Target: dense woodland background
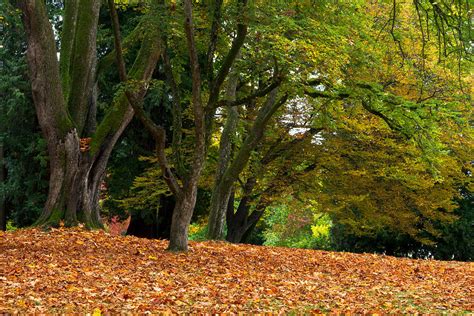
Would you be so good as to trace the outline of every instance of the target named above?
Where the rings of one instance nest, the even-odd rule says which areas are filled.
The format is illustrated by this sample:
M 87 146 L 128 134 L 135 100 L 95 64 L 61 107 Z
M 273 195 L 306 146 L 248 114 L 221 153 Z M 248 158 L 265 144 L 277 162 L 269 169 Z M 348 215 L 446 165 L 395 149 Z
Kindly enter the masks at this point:
M 93 227 L 115 228 L 115 222 L 130 219 L 127 234 L 150 238 L 170 238 L 170 233 L 180 237 L 169 248 L 187 250 L 187 237 L 195 240 L 226 239 L 231 242 L 359 252 L 378 252 L 392 255 L 472 261 L 474 254 L 474 213 L 472 191 L 473 146 L 472 139 L 472 9 L 468 1 L 224 1 L 210 1 L 164 1 L 115 4 L 86 1 L 78 7 L 58 1 L 16 1 L 0 3 L 2 40 L 0 52 L 0 222 L 2 230 L 38 225 L 49 226 L 84 224 Z M 65 144 L 73 128 L 80 176 L 83 164 L 95 169 L 109 147 L 113 148 L 94 180 L 97 184 L 85 198 L 91 204 L 71 198 L 88 191 L 65 181 L 58 185 L 64 193 L 56 202 L 51 199 L 52 167 L 70 154 L 52 156 L 53 144 Z M 26 61 L 27 46 L 42 43 L 36 53 L 56 65 L 43 69 L 37 65 L 37 73 L 57 69 L 58 76 L 43 76 L 43 90 L 32 91 L 28 69 L 35 68 L 33 57 Z M 53 105 L 65 113 L 63 119 L 36 113 Z M 80 210 L 90 208 L 99 217 L 80 215 Z

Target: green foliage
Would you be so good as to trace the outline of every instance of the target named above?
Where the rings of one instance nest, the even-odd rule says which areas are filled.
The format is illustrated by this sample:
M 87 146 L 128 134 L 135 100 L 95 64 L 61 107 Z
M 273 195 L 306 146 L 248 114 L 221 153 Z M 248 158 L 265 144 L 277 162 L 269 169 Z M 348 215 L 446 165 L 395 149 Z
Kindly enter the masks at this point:
M 313 214 L 312 208 L 307 208 L 304 212 L 293 210 L 288 205 L 278 205 L 268 209 L 264 219 L 266 228 L 263 233 L 264 240 L 264 245 L 273 246 L 280 246 L 298 248 L 321 249 L 330 249 L 329 229 L 331 225 L 331 221 L 326 214 Z
M 207 234 L 208 228 L 207 223 L 202 221 L 201 222 L 197 221 L 199 222 L 192 223 L 190 224 L 189 229 L 189 237 L 188 235 L 189 240 L 198 241 L 203 241 L 207 240 Z
M 357 235 L 353 233 L 351 228 L 336 221 L 331 230 L 331 235 L 332 245 L 335 250 L 355 252 L 372 252 L 398 256 L 408 256 L 416 258 L 432 258 L 440 260 L 447 260 L 470 261 L 474 261 L 474 246 L 472 242 L 474 239 L 474 232 L 472 228 L 474 224 L 474 211 L 472 194 L 466 192 L 454 214 L 459 218 L 455 221 L 450 223 L 440 222 L 435 223 L 436 227 L 440 232 L 432 244 L 426 245 L 409 235 L 392 229 L 388 227 L 372 235 Z
M 6 230 L 9 231 L 14 231 L 18 229 L 18 227 L 14 225 L 15 224 L 11 221 L 7 221 Z
M 0 140 L 4 145 L 7 176 L 5 183 L 0 183 L 0 190 L 5 193 L 8 216 L 15 226 L 23 227 L 32 224 L 39 215 L 46 200 L 46 194 L 48 185 L 47 174 L 47 163 L 46 144 L 41 136 L 32 100 L 30 84 L 28 80 L 25 56 L 26 45 L 24 32 L 21 24 L 19 12 L 13 9 L 8 3 L 2 2 L 0 8 L 2 15 L 1 26 L 3 30 L 3 35 L 0 51 L 1 70 L 0 75 L 0 88 L 2 99 L 0 103 Z

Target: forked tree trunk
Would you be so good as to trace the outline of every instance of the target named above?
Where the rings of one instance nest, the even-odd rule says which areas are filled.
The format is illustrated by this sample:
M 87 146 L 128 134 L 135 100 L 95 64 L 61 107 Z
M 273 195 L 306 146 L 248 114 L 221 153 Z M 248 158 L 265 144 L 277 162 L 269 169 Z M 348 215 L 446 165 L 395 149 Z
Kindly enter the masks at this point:
M 256 178 L 250 177 L 245 184 L 243 188 L 243 195 L 239 203 L 239 205 L 236 211 L 234 211 L 233 193 L 232 195 L 227 208 L 226 222 L 227 224 L 227 231 L 226 240 L 233 243 L 238 243 L 242 242 L 245 236 L 249 235 L 252 230 L 254 229 L 264 212 L 265 208 L 260 202 L 254 211 L 250 213 L 252 199 L 251 195 L 256 184 Z
M 227 230 L 226 240 L 232 243 L 239 243 L 244 242 L 246 237 L 251 233 L 262 216 L 264 212 L 264 209 L 256 209 L 251 213 L 249 215 L 250 209 L 250 205 L 246 203 L 241 201 L 238 208 L 237 213 L 227 216 Z
M 75 130 L 67 134 L 64 140 L 60 140 L 56 142 L 55 150 L 49 150 L 50 156 L 50 176 L 48 198 L 42 213 L 40 217 L 35 224 L 43 226 L 58 226 L 62 220 L 66 226 L 72 226 L 82 223 L 90 228 L 102 228 L 99 205 L 100 187 L 113 146 L 126 126 L 133 116 L 133 112 L 129 110 L 121 127 L 113 137 L 97 152 L 93 155 L 87 150 L 80 151 L 80 140 Z
M 23 13 L 23 18 L 28 44 L 27 54 L 33 98 L 40 126 L 47 142 L 50 165 L 50 184 L 47 202 L 37 224 L 48 226 L 57 226 L 62 220 L 67 225 L 75 225 L 81 222 L 90 227 L 102 227 L 99 212 L 99 188 L 112 150 L 119 137 L 132 118 L 134 113 L 123 93 L 117 95 L 101 123 L 96 127 L 96 86 L 94 82 L 96 75 L 96 35 L 100 1 L 82 0 L 66 2 L 63 28 L 61 39 L 61 66 L 58 62 L 55 37 L 47 13 L 44 0 L 18 0 L 18 5 Z M 143 98 L 160 54 L 160 50 L 157 44 L 154 28 L 148 29 L 131 71 L 131 78 L 143 83 L 137 94 L 137 102 L 141 102 Z M 80 137 L 91 137 L 90 151 L 87 147 L 81 152 Z

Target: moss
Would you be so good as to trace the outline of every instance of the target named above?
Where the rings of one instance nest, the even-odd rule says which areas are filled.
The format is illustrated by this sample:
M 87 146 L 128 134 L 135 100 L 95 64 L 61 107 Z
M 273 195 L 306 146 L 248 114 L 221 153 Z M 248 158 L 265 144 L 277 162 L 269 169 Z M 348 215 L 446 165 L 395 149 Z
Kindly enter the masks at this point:
M 75 22 L 77 15 L 78 1 L 68 1 L 65 6 L 64 21 L 63 28 L 61 36 L 61 56 L 60 61 L 61 81 L 63 89 L 65 99 L 67 102 L 69 93 L 70 79 L 69 72 L 71 61 L 71 56 L 73 48 L 73 44 L 75 32 Z
M 78 211 L 77 213 L 78 223 L 83 223 L 85 228 L 89 230 L 102 229 L 104 229 L 104 227 L 102 223 L 101 223 L 97 220 L 93 218 L 90 217 L 92 216 L 88 216 L 82 211 Z
M 32 225 L 34 226 L 38 226 L 43 228 L 46 229 L 53 227 L 59 227 L 61 221 L 64 217 L 64 210 L 60 209 L 53 209 L 50 216 L 46 219 L 42 219 L 40 218 L 37 222 Z
M 74 219 L 65 219 L 64 222 L 65 227 L 73 227 L 78 225 L 80 223 L 76 220 Z
M 64 136 L 71 131 L 74 127 L 74 125 L 69 115 L 65 116 L 57 114 L 55 121 L 57 125 L 60 135 Z
M 105 140 L 116 132 L 122 123 L 126 112 L 129 106 L 128 101 L 123 91 L 120 91 L 115 97 L 111 107 L 103 120 L 99 125 L 91 143 L 90 148 L 91 155 L 95 155 L 100 149 Z M 143 42 L 139 52 L 132 67 L 129 72 L 129 76 L 130 80 L 142 80 L 149 67 L 150 57 L 155 54 L 159 54 L 159 48 L 156 39 L 158 36 L 155 31 L 148 31 L 146 37 Z
M 116 97 L 111 108 L 103 120 L 98 127 L 96 132 L 93 136 L 90 145 L 90 152 L 93 157 L 100 149 L 105 140 L 110 136 L 108 135 L 113 135 L 123 122 L 124 116 L 129 106 L 125 96 L 122 92 L 120 95 Z
M 86 228 L 91 230 L 104 229 L 104 225 L 102 223 L 92 220 L 89 222 L 84 224 Z

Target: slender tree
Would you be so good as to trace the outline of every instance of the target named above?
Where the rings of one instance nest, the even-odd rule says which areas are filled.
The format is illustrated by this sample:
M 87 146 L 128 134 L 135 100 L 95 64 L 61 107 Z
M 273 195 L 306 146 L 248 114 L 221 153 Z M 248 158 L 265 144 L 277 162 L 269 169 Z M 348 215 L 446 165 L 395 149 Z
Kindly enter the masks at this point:
M 164 128 L 155 124 L 149 117 L 138 102 L 133 102 L 134 96 L 130 93 L 126 93 L 133 106 L 137 116 L 151 133 L 155 139 L 157 146 L 157 156 L 165 180 L 171 191 L 175 195 L 176 203 L 173 214 L 170 236 L 169 250 L 176 251 L 187 251 L 187 245 L 188 229 L 195 205 L 198 184 L 207 154 L 207 150 L 215 116 L 216 111 L 220 104 L 219 100 L 222 85 L 228 77 L 231 68 L 244 42 L 247 32 L 247 0 L 241 0 L 236 3 L 241 15 L 238 20 L 236 28 L 236 35 L 216 74 L 208 74 L 207 78 L 211 81 L 205 86 L 198 56 L 198 50 L 195 37 L 195 28 L 193 20 L 193 6 L 191 1 L 184 1 L 184 29 L 192 81 L 191 96 L 191 104 L 194 129 L 194 150 L 185 174 L 181 177 L 171 167 L 165 152 L 166 142 L 166 136 Z M 214 20 L 211 30 L 210 42 L 208 55 L 213 55 L 221 22 Z M 121 52 L 118 19 L 113 16 L 116 44 L 116 51 Z M 127 82 L 125 64 L 120 53 L 117 53 L 122 81 Z M 173 91 L 178 90 L 173 86 L 176 82 L 171 71 L 167 71 L 169 82 Z M 272 85 L 271 89 L 266 88 L 254 97 L 264 96 L 276 87 Z M 207 69 L 213 71 L 214 58 L 209 58 Z M 203 102 L 203 90 L 206 86 L 208 95 L 207 102 Z M 214 19 L 220 19 L 221 14 L 218 12 L 213 14 Z M 222 10 L 222 5 L 215 4 L 214 10 Z M 166 46 L 166 40 L 161 36 L 160 38 L 162 45 Z M 276 96 L 275 92 L 270 103 L 274 105 Z M 169 67 L 164 55 L 165 69 Z M 174 134 L 173 144 L 178 135 Z M 175 98 L 179 94 L 172 92 Z

